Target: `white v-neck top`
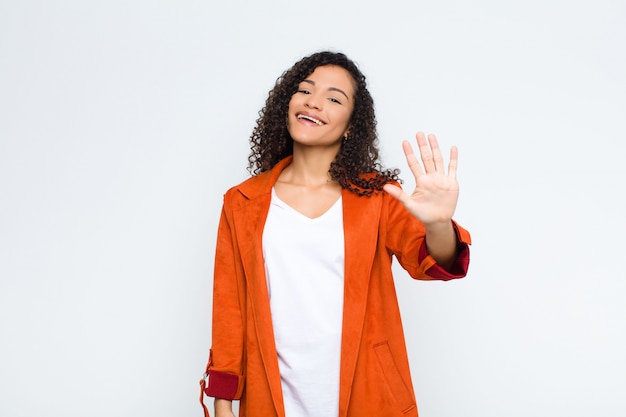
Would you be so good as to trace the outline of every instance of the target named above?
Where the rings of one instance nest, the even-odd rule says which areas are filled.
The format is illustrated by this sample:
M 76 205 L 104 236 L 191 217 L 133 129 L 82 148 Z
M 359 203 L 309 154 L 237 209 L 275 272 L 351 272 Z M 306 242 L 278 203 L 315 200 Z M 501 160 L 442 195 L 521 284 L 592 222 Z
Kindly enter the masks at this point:
M 272 199 L 263 234 L 263 250 L 271 311 L 285 406 L 286 417 L 337 417 L 338 411 L 340 360 L 344 285 L 344 241 L 342 203 L 341 198 L 325 213 L 314 219 L 308 218 L 279 199 L 272 188 Z

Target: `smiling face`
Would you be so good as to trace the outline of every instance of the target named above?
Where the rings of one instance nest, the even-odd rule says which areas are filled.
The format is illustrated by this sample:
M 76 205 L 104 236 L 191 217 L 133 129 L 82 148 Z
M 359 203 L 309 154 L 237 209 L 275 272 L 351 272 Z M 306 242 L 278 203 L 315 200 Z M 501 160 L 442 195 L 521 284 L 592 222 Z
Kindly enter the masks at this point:
M 344 135 L 348 131 L 350 119 L 354 108 L 355 83 L 348 71 L 341 67 L 332 65 L 319 66 L 299 84 L 297 92 L 293 95 L 289 103 L 287 128 L 294 141 L 294 146 L 311 146 L 334 147 L 339 148 Z

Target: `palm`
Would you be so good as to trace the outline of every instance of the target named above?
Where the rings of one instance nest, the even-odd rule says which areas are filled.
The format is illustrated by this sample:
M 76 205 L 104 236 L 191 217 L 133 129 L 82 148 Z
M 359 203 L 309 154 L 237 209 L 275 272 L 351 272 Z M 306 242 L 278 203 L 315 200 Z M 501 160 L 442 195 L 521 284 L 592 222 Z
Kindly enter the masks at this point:
M 411 146 L 408 141 L 403 142 L 403 148 L 409 167 L 415 178 L 415 189 L 411 195 L 392 185 L 386 185 L 384 189 L 394 197 L 401 201 L 408 211 L 424 223 L 448 222 L 452 217 L 457 203 L 459 188 L 456 178 L 456 170 L 458 158 L 457 148 L 452 146 L 447 174 L 445 170 L 445 165 L 435 135 L 428 135 L 428 142 L 423 133 L 419 132 L 416 136 L 423 168 L 415 155 Z

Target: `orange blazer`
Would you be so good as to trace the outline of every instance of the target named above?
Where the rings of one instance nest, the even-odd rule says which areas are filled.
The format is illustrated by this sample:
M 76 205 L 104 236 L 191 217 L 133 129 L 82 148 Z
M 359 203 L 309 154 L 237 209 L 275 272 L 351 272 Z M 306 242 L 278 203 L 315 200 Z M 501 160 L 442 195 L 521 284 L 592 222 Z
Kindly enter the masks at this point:
M 338 417 L 389 416 L 418 416 L 392 273 L 392 255 L 413 278 L 423 280 L 460 278 L 465 276 L 469 262 L 470 234 L 455 223 L 459 249 L 456 264 L 449 270 L 442 269 L 426 251 L 424 241 L 424 226 L 396 200 L 384 192 L 368 197 L 361 197 L 344 189 L 342 195 L 345 242 L 344 306 Z M 249 179 L 225 193 L 217 240 L 214 275 L 212 346 L 207 371 L 209 376 L 205 394 L 218 398 L 241 400 L 239 416 L 258 417 L 285 417 L 280 377 L 262 251 L 262 234 L 271 199 L 271 190 L 280 173 L 292 160 L 286 158 L 269 171 Z

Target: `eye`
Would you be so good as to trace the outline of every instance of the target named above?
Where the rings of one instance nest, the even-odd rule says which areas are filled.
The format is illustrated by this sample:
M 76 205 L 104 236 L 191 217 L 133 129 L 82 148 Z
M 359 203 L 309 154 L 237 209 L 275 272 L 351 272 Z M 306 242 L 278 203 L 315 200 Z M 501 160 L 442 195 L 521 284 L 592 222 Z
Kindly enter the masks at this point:
M 329 100 L 330 101 L 337 104 L 341 104 L 343 103 L 339 100 L 333 97 L 330 97 Z
M 298 89 L 297 92 L 300 93 L 306 94 L 310 94 L 310 91 L 309 91 L 305 89 Z

